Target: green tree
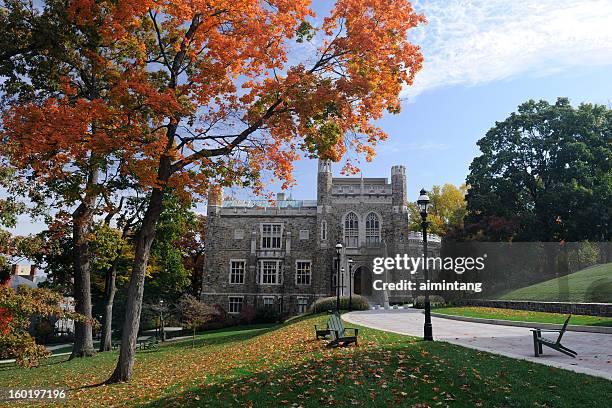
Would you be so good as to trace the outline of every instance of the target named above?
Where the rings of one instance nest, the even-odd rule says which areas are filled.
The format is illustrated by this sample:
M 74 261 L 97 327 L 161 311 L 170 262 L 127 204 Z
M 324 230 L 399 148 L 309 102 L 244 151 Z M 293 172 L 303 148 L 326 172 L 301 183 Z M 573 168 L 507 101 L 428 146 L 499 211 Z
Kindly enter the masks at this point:
M 164 208 L 158 224 L 156 237 L 151 250 L 151 257 L 147 272 L 148 277 L 145 282 L 145 299 L 151 302 L 155 302 L 161 298 L 172 301 L 179 297 L 191 283 L 190 278 L 191 272 L 185 266 L 184 262 L 185 248 L 180 247 L 180 241 L 197 225 L 197 217 L 191 208 L 191 204 L 183 202 L 177 197 L 167 193 L 164 202 Z
M 611 141 L 612 111 L 605 106 L 593 104 L 582 104 L 576 108 L 572 106 L 567 98 L 560 98 L 553 104 L 543 101 L 536 102 L 532 100 L 524 103 L 504 121 L 497 122 L 478 143 L 482 154 L 473 160 L 467 180 L 468 186 L 466 227 L 482 225 L 478 231 L 471 231 L 472 235 L 482 235 L 485 240 L 487 220 L 504 220 L 515 225 L 511 234 L 503 238 L 527 241 L 610 241 L 612 237 L 612 147 Z

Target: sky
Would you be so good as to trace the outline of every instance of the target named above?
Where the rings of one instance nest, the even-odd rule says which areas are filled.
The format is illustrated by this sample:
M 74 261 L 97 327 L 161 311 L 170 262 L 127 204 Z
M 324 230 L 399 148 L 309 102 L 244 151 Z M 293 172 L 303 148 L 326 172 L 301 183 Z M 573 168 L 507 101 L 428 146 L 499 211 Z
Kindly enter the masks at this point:
M 420 189 L 447 183 L 460 184 L 464 182 L 471 162 L 479 153 L 476 143 L 490 128 L 516 110 L 521 103 L 530 99 L 555 101 L 557 97 L 568 97 L 576 105 L 585 102 L 612 105 L 612 0 L 419 0 L 412 2 L 416 11 L 425 15 L 429 23 L 409 33 L 409 39 L 420 45 L 425 58 L 424 67 L 418 74 L 413 86 L 404 89 L 402 111 L 399 115 L 388 115 L 378 123 L 389 135 L 388 141 L 380 145 L 374 162 L 359 164 L 364 177 L 390 177 L 391 165 L 406 165 L 408 199 L 415 200 Z M 316 161 L 302 160 L 295 165 L 296 186 L 289 191 L 294 199 L 316 199 Z M 340 176 L 341 163 L 333 166 L 334 176 Z M 247 192 L 236 190 L 227 193 L 244 197 Z M 315 10 L 320 13 L 326 8 L 315 1 Z
M 426 16 L 428 23 L 409 34 L 409 39 L 422 47 L 425 63 L 413 86 L 403 90 L 402 112 L 397 115 L 387 115 L 378 123 L 389 135 L 388 141 L 379 146 L 377 156 L 372 163 L 361 163 L 360 167 L 364 177 L 390 177 L 391 165 L 406 165 L 408 199 L 415 200 L 421 187 L 429 188 L 446 183 L 460 184 L 465 181 L 471 161 L 479 154 L 476 143 L 496 122 L 504 119 L 524 101 L 544 99 L 553 102 L 559 97 L 569 97 L 573 104 L 585 102 L 612 105 L 612 0 L 419 0 L 413 2 L 415 9 Z M 316 199 L 316 161 L 302 160 L 295 165 L 296 186 L 287 192 L 295 199 Z M 24 234 L 40 231 L 41 224 L 23 219 L 13 233 Z M 314 9 L 321 15 L 332 2 L 321 0 L 314 0 Z M 235 190 L 225 192 L 245 198 L 247 192 Z M 333 167 L 334 176 L 339 176 L 340 164 Z M 197 210 L 206 211 L 201 204 Z

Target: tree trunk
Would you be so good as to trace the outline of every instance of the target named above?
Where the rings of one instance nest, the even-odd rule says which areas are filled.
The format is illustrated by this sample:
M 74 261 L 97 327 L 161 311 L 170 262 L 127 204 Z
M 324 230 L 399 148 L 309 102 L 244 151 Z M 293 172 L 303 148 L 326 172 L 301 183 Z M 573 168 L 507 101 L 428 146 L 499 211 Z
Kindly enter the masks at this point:
M 156 225 L 163 208 L 163 200 L 164 192 L 157 187 L 152 193 L 137 238 L 135 252 L 135 257 L 132 268 L 127 298 L 128 300 L 123 327 L 119 359 L 115 371 L 106 383 L 113 383 L 127 381 L 131 379 L 133 369 L 137 337 L 138 335 L 144 288 L 145 273 L 150 253 L 151 246 L 154 240 Z M 164 181 L 168 178 L 159 177 Z
M 111 267 L 106 273 L 104 303 L 105 301 L 101 335 L 100 346 L 99 351 L 102 352 L 111 350 L 112 346 L 112 315 L 115 292 L 116 292 L 116 277 L 118 260 L 116 259 Z
M 87 191 L 85 197 L 73 214 L 74 270 L 74 289 L 75 311 L 85 316 L 86 321 L 75 321 L 75 332 L 73 348 L 70 358 L 94 356 L 95 352 L 93 345 L 92 322 L 92 313 L 89 245 L 87 241 L 87 235 L 90 231 L 93 220 L 93 209 L 95 202 L 96 194 L 91 191 Z M 98 171 L 94 169 L 90 173 L 86 186 L 86 190 L 90 190 L 98 182 Z

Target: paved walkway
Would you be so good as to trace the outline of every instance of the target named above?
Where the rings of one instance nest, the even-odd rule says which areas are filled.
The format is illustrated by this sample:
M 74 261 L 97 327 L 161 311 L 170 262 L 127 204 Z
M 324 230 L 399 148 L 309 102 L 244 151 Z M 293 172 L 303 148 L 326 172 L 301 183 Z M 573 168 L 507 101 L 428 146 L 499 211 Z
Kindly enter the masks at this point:
M 566 332 L 561 343 L 577 352 L 579 356 L 574 359 L 548 348 L 544 348 L 544 355 L 538 358 L 534 357 L 532 335 L 528 328 L 496 325 L 458 321 L 432 317 L 434 339 L 515 358 L 522 359 L 601 377 L 612 380 L 612 334 L 576 332 Z M 420 310 L 411 309 L 399 310 L 375 310 L 352 312 L 343 315 L 343 319 L 351 323 L 397 333 L 422 337 L 424 316 Z M 549 333 L 553 338 L 556 333 Z

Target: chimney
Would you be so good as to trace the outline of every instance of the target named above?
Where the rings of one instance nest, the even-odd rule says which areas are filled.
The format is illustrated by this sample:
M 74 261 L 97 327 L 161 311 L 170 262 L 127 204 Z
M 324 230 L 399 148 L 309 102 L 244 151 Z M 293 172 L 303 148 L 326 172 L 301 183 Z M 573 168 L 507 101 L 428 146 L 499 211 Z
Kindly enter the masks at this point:
M 37 267 L 35 265 L 31 265 L 30 268 L 30 280 L 34 282 L 35 276 L 36 278 L 37 271 Z
M 223 190 L 221 186 L 216 185 L 212 185 L 209 187 L 208 196 L 207 211 L 207 215 L 214 215 L 218 213 L 223 203 Z

